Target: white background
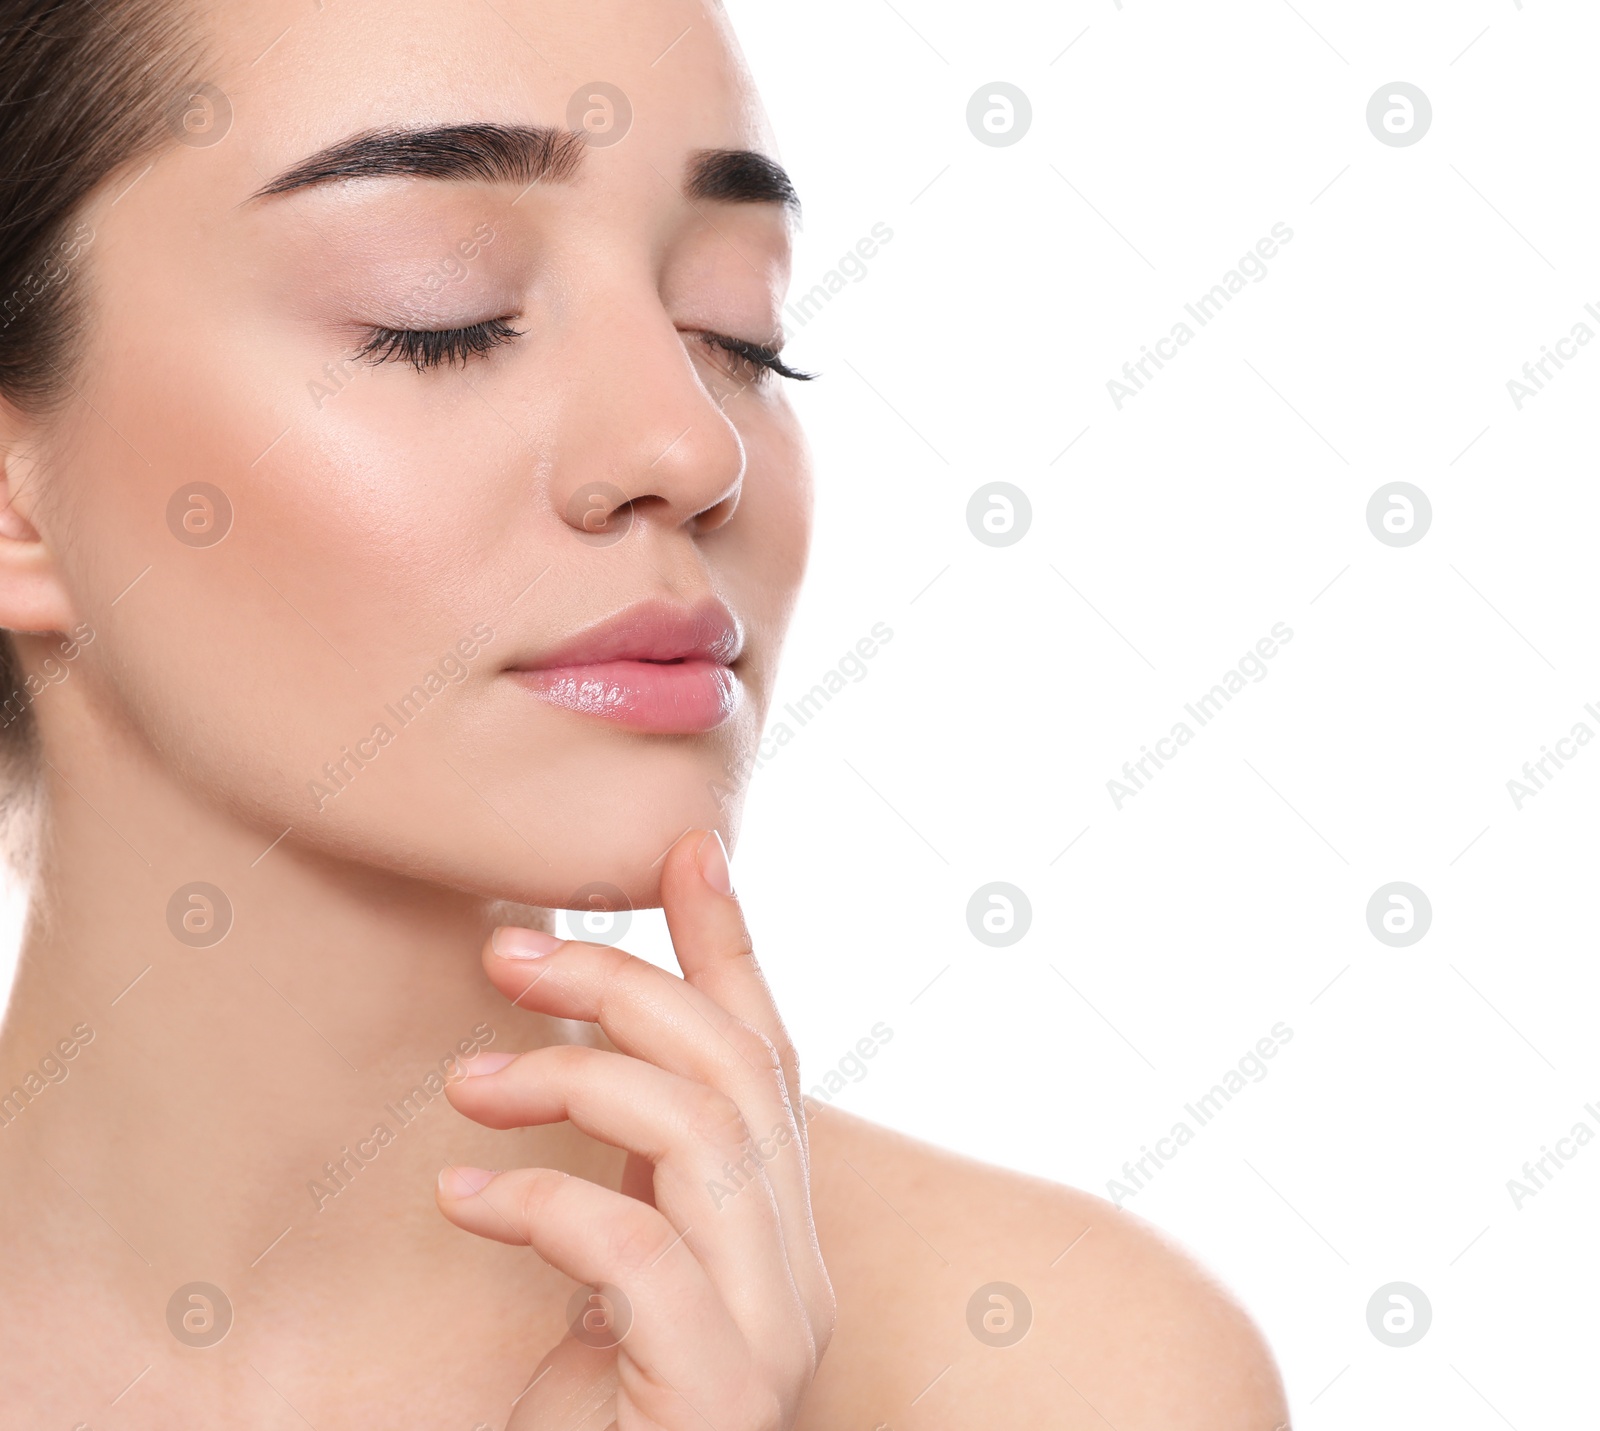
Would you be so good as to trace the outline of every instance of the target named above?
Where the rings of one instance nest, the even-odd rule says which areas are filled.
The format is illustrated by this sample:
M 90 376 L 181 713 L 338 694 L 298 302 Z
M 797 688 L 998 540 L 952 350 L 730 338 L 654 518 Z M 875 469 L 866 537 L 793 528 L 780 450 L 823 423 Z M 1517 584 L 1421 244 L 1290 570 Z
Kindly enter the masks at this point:
M 1297 1428 L 1560 1427 L 1591 1411 L 1600 1140 L 1516 1208 L 1506 1183 L 1599 1102 L 1593 880 L 1599 741 L 1517 809 L 1505 784 L 1600 701 L 1592 632 L 1597 511 L 1592 433 L 1600 342 L 1517 410 L 1505 385 L 1600 302 L 1595 186 L 1600 23 L 1591 6 L 1547 0 L 1435 3 L 948 0 L 728 0 L 807 209 L 794 290 L 807 290 L 880 221 L 894 231 L 866 272 L 791 336 L 790 359 L 825 376 L 794 395 L 814 444 L 820 488 L 814 565 L 779 682 L 778 705 L 797 700 L 879 621 L 894 640 L 757 775 L 734 868 L 770 977 L 815 1078 L 882 1020 L 895 1035 L 838 1104 L 952 1148 L 1098 1192 L 1280 1020 L 1295 1036 L 1252 1083 L 1127 1205 L 1187 1243 L 1251 1308 L 1281 1361 Z M 1119 412 L 1105 385 L 1279 222 L 1295 235 L 1248 288 Z M 1233 702 L 1119 811 L 1106 785 L 1280 621 L 1295 635 Z M 1030 96 L 1033 128 L 1011 148 L 980 145 L 965 125 L 969 97 L 998 79 Z M 1028 493 L 1032 528 L 1011 548 L 985 547 L 967 529 L 968 498 L 995 479 Z M 1433 525 L 1415 546 L 1387 547 L 1367 529 L 1367 499 L 1395 479 L 1429 494 Z M 968 932 L 967 899 L 992 880 L 1025 890 L 1033 923 L 1014 947 L 990 949 Z M 1433 126 L 1410 148 L 1382 145 L 1365 124 L 1369 96 L 1398 79 L 1428 94 Z M 1392 949 L 1368 932 L 1368 898 L 1397 879 L 1425 890 L 1434 915 L 1420 943 Z M 1434 1321 L 1413 1347 L 1386 1347 L 1367 1329 L 1367 1299 L 1397 1280 L 1423 1289 Z M 629 947 L 664 954 L 659 915 L 639 915 Z

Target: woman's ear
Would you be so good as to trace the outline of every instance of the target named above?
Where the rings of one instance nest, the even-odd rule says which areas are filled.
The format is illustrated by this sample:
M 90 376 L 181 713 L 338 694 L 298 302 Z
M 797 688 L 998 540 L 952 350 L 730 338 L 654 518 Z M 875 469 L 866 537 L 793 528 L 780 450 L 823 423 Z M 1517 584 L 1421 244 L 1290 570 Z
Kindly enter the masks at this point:
M 40 451 L 41 426 L 0 397 L 0 627 L 15 631 L 38 632 L 67 630 L 76 622 L 71 600 L 60 578 L 56 557 L 42 538 L 34 520 L 43 486 Z

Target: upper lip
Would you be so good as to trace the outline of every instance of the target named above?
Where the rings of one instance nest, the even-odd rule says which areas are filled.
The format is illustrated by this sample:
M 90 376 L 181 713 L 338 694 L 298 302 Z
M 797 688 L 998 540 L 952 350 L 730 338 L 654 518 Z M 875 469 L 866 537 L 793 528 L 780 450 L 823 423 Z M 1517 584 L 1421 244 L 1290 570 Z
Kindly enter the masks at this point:
M 736 619 L 722 602 L 710 597 L 688 606 L 657 600 L 642 601 L 591 626 L 560 645 L 529 660 L 516 663 L 514 669 L 538 670 L 632 660 L 663 663 L 696 658 L 725 665 L 734 663 L 743 649 L 744 635 Z

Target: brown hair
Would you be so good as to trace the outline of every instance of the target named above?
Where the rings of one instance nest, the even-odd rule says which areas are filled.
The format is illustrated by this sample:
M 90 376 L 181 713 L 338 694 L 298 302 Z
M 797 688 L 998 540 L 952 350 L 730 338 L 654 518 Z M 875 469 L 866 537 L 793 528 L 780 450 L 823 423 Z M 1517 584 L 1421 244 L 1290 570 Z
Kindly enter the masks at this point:
M 41 418 L 63 408 L 74 393 L 73 372 L 87 325 L 83 260 L 94 238 L 81 216 L 86 200 L 106 181 L 181 135 L 182 118 L 198 85 L 200 54 L 197 23 L 186 7 L 171 0 L 0 0 L 0 398 L 22 413 Z M 15 864 L 28 835 L 19 827 L 33 806 L 38 766 L 37 735 L 30 697 L 10 634 L 0 634 L 0 836 Z

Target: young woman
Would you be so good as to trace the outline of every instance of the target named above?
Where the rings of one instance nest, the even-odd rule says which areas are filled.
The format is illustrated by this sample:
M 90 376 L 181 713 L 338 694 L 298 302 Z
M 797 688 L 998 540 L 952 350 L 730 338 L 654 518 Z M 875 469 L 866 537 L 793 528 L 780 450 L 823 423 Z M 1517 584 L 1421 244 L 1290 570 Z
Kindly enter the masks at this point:
M 69 0 L 3 0 L 0 52 L 0 611 L 9 662 L 0 703 L 14 849 L 34 892 L 0 1066 L 0 1425 L 15 1427 L 620 1428 L 635 1431 L 1111 1426 L 1122 1431 L 1275 1431 L 1288 1419 L 1272 1358 L 1240 1308 L 1151 1227 L 1091 1196 L 961 1159 L 804 1100 L 795 1058 L 756 962 L 725 857 L 807 551 L 810 478 L 778 348 L 796 200 L 720 7 L 714 0 Z M 664 905 L 681 978 L 603 944 L 556 940 L 544 909 Z

